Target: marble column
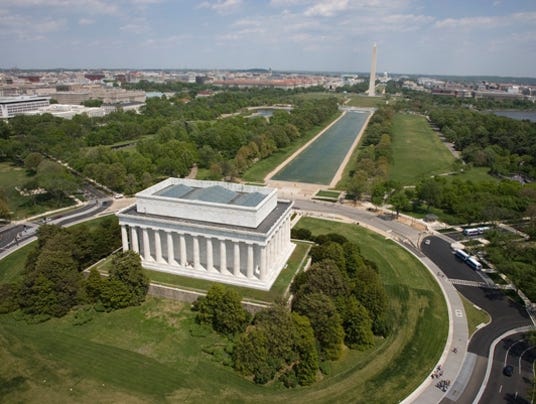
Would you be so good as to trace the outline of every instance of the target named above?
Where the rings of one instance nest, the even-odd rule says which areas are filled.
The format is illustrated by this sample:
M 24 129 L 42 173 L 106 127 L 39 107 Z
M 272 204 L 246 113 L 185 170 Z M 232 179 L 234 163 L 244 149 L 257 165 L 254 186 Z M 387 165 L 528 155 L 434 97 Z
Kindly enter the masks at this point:
M 210 272 L 211 271 L 213 270 L 213 248 L 212 239 L 210 238 L 206 238 L 206 270 Z
M 226 244 L 224 240 L 220 240 L 220 271 L 223 275 L 227 270 L 227 265 L 226 248 Z
M 193 266 L 195 270 L 197 270 L 201 269 L 200 266 L 200 262 L 199 245 L 199 241 L 198 236 L 192 236 L 193 246 Z
M 175 265 L 174 250 L 173 240 L 173 236 L 171 232 L 167 230 L 166 235 L 167 233 L 167 240 L 168 260 L 168 264 L 171 265 Z
M 148 261 L 152 260 L 152 258 L 150 252 L 150 246 L 148 230 L 147 228 L 143 228 L 142 230 L 143 242 L 143 250 L 144 260 Z
M 133 226 L 130 226 L 131 234 L 131 246 L 133 251 L 137 253 L 139 253 L 139 245 L 137 228 Z
M 260 280 L 263 281 L 265 280 L 268 274 L 267 273 L 267 246 L 260 246 Z
M 180 265 L 184 267 L 188 266 L 187 265 L 187 261 L 186 246 L 185 237 L 182 233 L 179 237 L 180 251 Z
M 161 263 L 163 262 L 162 253 L 161 239 L 159 230 L 154 230 L 154 234 L 155 252 L 155 258 L 156 262 Z
M 234 252 L 233 256 L 234 260 L 233 273 L 234 276 L 239 276 L 240 272 L 240 249 L 239 242 L 234 242 Z
M 129 249 L 128 236 L 128 232 L 126 226 L 127 225 L 121 225 L 122 246 L 123 251 L 127 251 Z
M 248 243 L 247 248 L 247 277 L 248 279 L 252 279 L 254 275 L 254 254 L 253 245 Z

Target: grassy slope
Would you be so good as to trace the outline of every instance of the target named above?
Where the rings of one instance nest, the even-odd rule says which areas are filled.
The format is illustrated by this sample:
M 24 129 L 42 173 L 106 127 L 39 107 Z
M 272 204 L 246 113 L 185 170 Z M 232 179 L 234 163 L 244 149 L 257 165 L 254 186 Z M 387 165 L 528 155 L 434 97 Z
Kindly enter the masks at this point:
M 439 289 L 427 271 L 409 254 L 391 242 L 354 226 L 306 218 L 299 225 L 310 228 L 316 233 L 337 232 L 359 242 L 365 256 L 377 262 L 389 293 L 396 328 L 391 336 L 367 352 L 345 351 L 342 361 L 333 363 L 330 375 L 311 387 L 287 390 L 277 386 L 255 386 L 221 364 L 221 352 L 227 341 L 195 325 L 189 308 L 180 303 L 166 300 L 150 299 L 144 305 L 111 313 L 96 314 L 90 322 L 75 327 L 73 314 L 41 324 L 27 324 L 10 316 L 0 316 L 0 386 L 0 392 L 9 402 L 57 402 L 69 400 L 80 402 L 121 402 L 164 401 L 206 402 L 217 397 L 219 401 L 246 402 L 397 402 L 415 388 L 426 376 L 439 356 L 447 334 L 446 311 Z M 206 352 L 216 352 L 215 356 Z
M 393 154 L 393 161 L 389 171 L 391 180 L 397 181 L 404 185 L 414 185 L 420 180 L 430 176 L 452 171 L 452 167 L 455 160 L 452 155 L 439 139 L 429 126 L 425 118 L 421 116 L 397 113 L 393 122 L 392 148 Z

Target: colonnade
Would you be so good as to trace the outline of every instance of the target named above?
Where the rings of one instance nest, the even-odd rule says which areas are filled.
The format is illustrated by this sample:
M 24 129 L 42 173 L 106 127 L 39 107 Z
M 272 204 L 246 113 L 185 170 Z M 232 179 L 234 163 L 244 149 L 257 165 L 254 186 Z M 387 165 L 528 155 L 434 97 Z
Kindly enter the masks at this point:
M 121 223 L 123 251 L 130 249 L 139 254 L 145 263 L 150 263 L 167 271 L 178 272 L 182 269 L 215 273 L 233 277 L 244 277 L 248 279 L 264 281 L 277 266 L 281 265 L 280 261 L 290 247 L 290 214 L 278 226 L 267 239 L 262 242 L 236 238 L 224 238 L 208 234 L 198 234 L 138 225 Z

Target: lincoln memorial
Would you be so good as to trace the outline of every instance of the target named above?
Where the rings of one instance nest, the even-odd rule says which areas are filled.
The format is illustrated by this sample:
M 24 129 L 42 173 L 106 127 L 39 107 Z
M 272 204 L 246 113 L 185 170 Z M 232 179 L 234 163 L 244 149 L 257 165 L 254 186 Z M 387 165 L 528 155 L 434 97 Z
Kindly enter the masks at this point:
M 276 189 L 231 183 L 169 178 L 136 194 L 136 203 L 118 212 L 122 235 L 123 250 L 130 249 L 140 254 L 144 268 L 180 275 L 265 290 L 269 290 L 286 263 L 294 247 L 290 240 L 290 219 L 292 202 L 278 199 Z

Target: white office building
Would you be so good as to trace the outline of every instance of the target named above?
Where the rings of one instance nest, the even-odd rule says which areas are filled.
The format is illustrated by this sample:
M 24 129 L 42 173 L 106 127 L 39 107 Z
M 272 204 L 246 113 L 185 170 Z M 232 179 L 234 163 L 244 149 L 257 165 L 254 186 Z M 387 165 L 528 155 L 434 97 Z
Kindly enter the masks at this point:
M 6 119 L 11 118 L 17 115 L 32 111 L 37 111 L 39 108 L 49 106 L 50 102 L 50 97 L 30 96 L 18 96 L 16 97 L 0 97 L 0 118 Z
M 276 189 L 231 183 L 170 178 L 136 194 L 136 203 L 118 212 L 122 234 L 123 250 L 132 250 L 140 254 L 144 268 L 175 274 L 264 290 L 269 290 L 286 263 L 294 247 L 290 239 L 290 221 L 292 202 L 278 199 Z

